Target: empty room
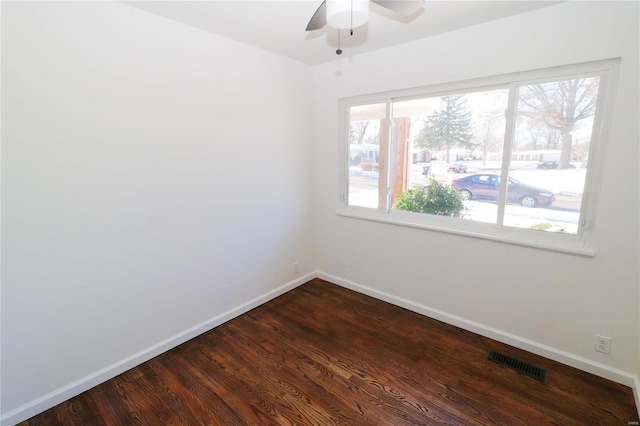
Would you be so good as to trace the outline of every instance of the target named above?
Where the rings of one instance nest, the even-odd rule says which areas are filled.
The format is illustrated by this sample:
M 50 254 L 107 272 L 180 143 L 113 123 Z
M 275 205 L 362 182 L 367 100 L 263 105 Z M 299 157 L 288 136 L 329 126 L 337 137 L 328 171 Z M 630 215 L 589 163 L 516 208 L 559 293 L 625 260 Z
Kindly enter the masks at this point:
M 1 170 L 0 425 L 96 424 L 306 424 L 391 425 L 416 424 L 638 424 L 640 399 L 640 4 L 635 1 L 612 1 L 265 0 L 248 1 L 1 1 Z

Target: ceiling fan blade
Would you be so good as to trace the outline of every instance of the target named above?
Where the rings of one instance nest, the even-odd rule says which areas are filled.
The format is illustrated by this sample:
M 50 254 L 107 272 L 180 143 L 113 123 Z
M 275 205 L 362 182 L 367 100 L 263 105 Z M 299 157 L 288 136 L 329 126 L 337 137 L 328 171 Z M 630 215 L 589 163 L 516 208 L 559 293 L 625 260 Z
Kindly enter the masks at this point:
M 423 6 L 424 0 L 371 0 L 372 2 L 377 4 L 384 8 L 388 9 L 392 11 L 400 13 L 404 15 L 410 15 L 417 11 Z
M 326 0 L 322 2 L 322 3 L 316 11 L 309 22 L 305 30 L 306 31 L 311 31 L 323 28 L 326 24 Z

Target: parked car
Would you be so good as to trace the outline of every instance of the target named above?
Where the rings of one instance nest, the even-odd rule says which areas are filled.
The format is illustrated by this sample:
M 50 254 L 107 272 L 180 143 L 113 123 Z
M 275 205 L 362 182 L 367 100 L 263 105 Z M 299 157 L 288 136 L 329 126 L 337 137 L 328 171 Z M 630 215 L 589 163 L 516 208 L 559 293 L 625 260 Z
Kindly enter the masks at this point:
M 556 161 L 546 161 L 537 165 L 537 169 L 557 169 L 559 165 L 560 164 Z M 576 169 L 575 165 L 571 164 L 569 164 L 565 167 L 568 169 Z
M 452 180 L 452 187 L 459 191 L 463 199 L 474 200 L 488 200 L 493 201 L 497 200 L 500 184 L 500 176 L 491 174 L 475 174 L 458 179 Z M 509 177 L 507 192 L 507 203 L 514 204 L 519 204 L 526 207 L 550 206 L 555 200 L 554 194 L 547 190 L 527 185 Z
M 466 165 L 462 163 L 452 163 L 447 170 L 448 172 L 459 173 L 466 173 L 467 169 Z
M 537 169 L 557 169 L 558 165 L 558 162 L 556 161 L 544 161 L 546 162 L 542 162 L 537 165 Z

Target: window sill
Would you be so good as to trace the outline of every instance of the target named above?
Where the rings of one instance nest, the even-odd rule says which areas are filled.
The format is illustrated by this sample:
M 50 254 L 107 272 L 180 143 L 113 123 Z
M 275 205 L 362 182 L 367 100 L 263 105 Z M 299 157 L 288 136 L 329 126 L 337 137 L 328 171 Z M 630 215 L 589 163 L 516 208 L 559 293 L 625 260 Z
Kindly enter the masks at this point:
M 544 231 L 538 231 L 498 226 L 494 224 L 468 221 L 453 218 L 424 215 L 395 211 L 385 212 L 372 209 L 349 206 L 342 206 L 337 209 L 336 214 L 340 216 L 432 231 L 457 235 L 526 247 L 587 257 L 595 257 L 595 250 L 589 246 L 583 238 L 572 235 L 548 233 Z

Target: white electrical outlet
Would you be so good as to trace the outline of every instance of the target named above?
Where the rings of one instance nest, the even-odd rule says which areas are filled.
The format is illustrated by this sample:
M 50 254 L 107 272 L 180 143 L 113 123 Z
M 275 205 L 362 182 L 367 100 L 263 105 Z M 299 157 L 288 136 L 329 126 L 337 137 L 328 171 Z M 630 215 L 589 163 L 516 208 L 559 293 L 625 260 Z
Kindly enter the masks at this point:
M 293 274 L 298 274 L 299 272 L 299 263 L 297 262 L 296 261 L 293 265 Z
M 600 336 L 599 334 L 597 337 L 595 348 L 596 351 L 605 353 L 609 354 L 611 350 L 612 337 Z

